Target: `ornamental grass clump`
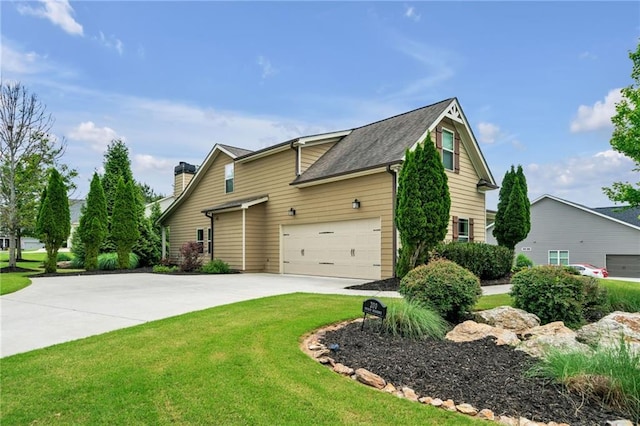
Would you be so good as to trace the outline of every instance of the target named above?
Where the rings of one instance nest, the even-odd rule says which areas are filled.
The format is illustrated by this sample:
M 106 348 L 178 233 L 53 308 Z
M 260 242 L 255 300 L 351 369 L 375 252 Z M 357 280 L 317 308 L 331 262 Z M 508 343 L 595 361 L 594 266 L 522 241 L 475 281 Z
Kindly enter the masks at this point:
M 418 340 L 428 338 L 441 340 L 447 332 L 448 325 L 437 312 L 422 305 L 414 301 L 402 301 L 388 306 L 386 317 L 382 321 L 383 330 L 392 335 Z
M 443 259 L 437 259 L 412 270 L 401 280 L 399 291 L 408 301 L 414 301 L 424 306 L 430 307 L 440 314 L 447 321 L 457 323 L 475 304 L 481 294 L 480 281 L 474 274 L 453 262 Z
M 640 352 L 634 352 L 628 344 L 622 338 L 616 347 L 599 347 L 590 352 L 550 350 L 545 357 L 526 373 L 530 376 L 552 378 L 565 385 L 571 391 L 580 394 L 586 399 L 618 409 L 625 413 L 635 422 L 640 421 Z
M 120 269 L 118 254 L 116 253 L 103 253 L 98 256 L 97 261 L 97 266 L 99 270 L 113 270 Z M 138 256 L 134 253 L 129 253 L 129 262 L 128 269 L 133 269 L 137 268 L 139 263 Z

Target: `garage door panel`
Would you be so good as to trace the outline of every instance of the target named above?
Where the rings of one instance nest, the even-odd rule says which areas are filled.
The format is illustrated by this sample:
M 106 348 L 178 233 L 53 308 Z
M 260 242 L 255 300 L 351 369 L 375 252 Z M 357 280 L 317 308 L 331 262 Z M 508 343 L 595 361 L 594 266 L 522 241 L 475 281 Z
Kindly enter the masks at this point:
M 315 224 L 289 225 L 283 227 L 283 273 L 374 279 L 379 279 L 381 275 L 381 254 L 380 221 L 379 217 L 360 220 L 335 222 Z
M 606 268 L 610 276 L 615 277 L 621 277 L 640 278 L 640 255 L 612 255 L 606 254 Z

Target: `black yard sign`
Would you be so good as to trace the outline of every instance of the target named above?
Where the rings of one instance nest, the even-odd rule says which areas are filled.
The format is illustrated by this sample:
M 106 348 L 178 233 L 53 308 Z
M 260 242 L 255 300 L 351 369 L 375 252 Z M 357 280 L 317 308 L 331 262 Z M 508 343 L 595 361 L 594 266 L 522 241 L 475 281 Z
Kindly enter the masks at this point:
M 364 300 L 362 310 L 364 314 L 363 321 L 361 328 L 361 331 L 364 327 L 364 321 L 366 318 L 367 314 L 373 315 L 383 319 L 386 317 L 387 311 L 387 306 L 382 302 L 374 298 Z

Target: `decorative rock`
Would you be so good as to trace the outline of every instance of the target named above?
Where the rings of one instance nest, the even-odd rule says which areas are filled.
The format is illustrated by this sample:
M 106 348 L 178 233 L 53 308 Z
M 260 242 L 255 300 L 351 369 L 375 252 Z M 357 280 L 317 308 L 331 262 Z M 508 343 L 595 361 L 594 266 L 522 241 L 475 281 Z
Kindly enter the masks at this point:
M 327 355 L 331 354 L 331 351 L 328 349 L 320 349 L 315 351 L 314 350 L 313 356 L 317 359 L 324 357 Z
M 387 383 L 385 387 L 382 389 L 384 392 L 391 393 L 395 393 L 397 390 L 393 384 L 389 383 Z
M 597 322 L 584 326 L 577 331 L 577 340 L 592 346 L 598 345 L 602 347 L 613 348 L 618 348 L 622 338 L 630 349 L 636 353 L 640 353 L 640 312 L 633 313 L 616 311 L 606 316 Z
M 444 408 L 449 411 L 457 411 L 456 408 L 454 401 L 450 399 L 442 402 L 442 408 Z
M 469 320 L 458 325 L 446 335 L 446 339 L 455 342 L 468 342 L 482 339 L 489 336 L 497 337 L 496 345 L 502 345 L 506 344 L 513 345 L 520 343 L 520 341 L 515 333 L 511 331 L 495 327 L 485 324 L 480 324 Z
M 333 371 L 342 375 L 346 375 L 350 376 L 354 373 L 353 369 L 344 365 L 340 363 L 336 363 L 333 367 Z
M 431 403 L 433 400 L 433 398 L 429 397 L 422 397 L 418 399 L 418 401 L 424 404 L 431 404 Z
M 378 375 L 374 374 L 363 368 L 358 368 L 355 372 L 356 379 L 360 382 L 378 389 L 382 389 L 386 386 L 386 382 L 383 378 Z
M 525 340 L 515 348 L 535 357 L 543 357 L 546 351 L 551 347 L 562 350 L 571 351 L 589 351 L 589 347 L 576 341 L 576 333 L 572 330 L 566 327 L 562 321 L 557 321 L 542 326 L 534 327 L 528 330 L 522 336 Z
M 478 413 L 478 410 L 469 404 L 465 403 L 463 403 L 455 406 L 458 412 L 462 413 L 467 415 L 474 416 Z
M 441 407 L 443 405 L 443 401 L 439 398 L 434 398 L 430 403 L 432 406 L 437 407 Z
M 418 401 L 418 397 L 414 390 L 408 387 L 403 387 L 402 390 L 402 392 L 405 398 L 411 401 L 415 401 L 414 402 Z
M 520 417 L 519 424 L 521 426 L 549 426 L 545 423 L 541 422 L 536 422 L 523 417 Z
M 324 349 L 326 349 L 325 345 L 321 344 L 316 341 L 314 341 L 308 345 L 308 349 L 312 351 L 318 351 Z
M 512 331 L 519 334 L 528 329 L 540 325 L 540 319 L 535 315 L 527 312 L 521 309 L 514 308 L 509 306 L 501 306 L 488 310 L 480 311 L 474 314 L 476 322 L 483 323 L 496 327 Z
M 633 424 L 631 421 L 627 420 L 610 420 L 612 421 L 607 421 L 606 424 L 612 426 L 633 426 Z
M 495 417 L 494 412 L 488 409 L 483 409 L 478 413 L 477 418 L 482 419 L 491 420 L 491 421 L 495 420 Z
M 516 419 L 508 416 L 499 416 L 497 421 L 501 424 L 509 426 L 519 426 L 519 420 Z
M 327 364 L 332 366 L 332 368 L 335 364 L 335 362 L 332 358 L 325 356 L 321 356 L 323 357 L 317 358 L 317 360 L 319 363 L 327 365 Z

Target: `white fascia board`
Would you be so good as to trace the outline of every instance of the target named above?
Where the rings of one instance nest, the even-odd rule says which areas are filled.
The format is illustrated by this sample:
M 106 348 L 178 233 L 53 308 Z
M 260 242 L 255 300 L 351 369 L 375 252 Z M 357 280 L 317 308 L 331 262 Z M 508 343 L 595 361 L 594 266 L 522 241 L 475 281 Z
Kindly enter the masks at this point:
M 268 149 L 264 151 L 254 154 L 256 155 L 250 155 L 234 161 L 240 163 L 244 163 L 253 161 L 262 158 L 291 149 L 291 144 L 285 144 L 273 149 Z
M 258 204 L 263 203 L 269 200 L 269 199 L 268 195 L 267 197 L 264 197 L 254 200 L 244 203 L 239 207 L 242 209 L 248 209 L 248 208 Z
M 343 131 L 333 132 L 322 134 L 310 136 L 303 137 L 299 138 L 297 142 L 294 143 L 294 146 L 307 146 L 332 142 L 350 134 L 353 130 L 345 130 Z
M 350 179 L 369 175 L 376 174 L 382 172 L 386 172 L 386 165 L 385 167 L 381 167 L 365 170 L 358 172 L 340 175 L 323 179 L 316 180 L 309 182 L 292 185 L 296 187 L 302 188 L 319 185 L 328 183 Z

